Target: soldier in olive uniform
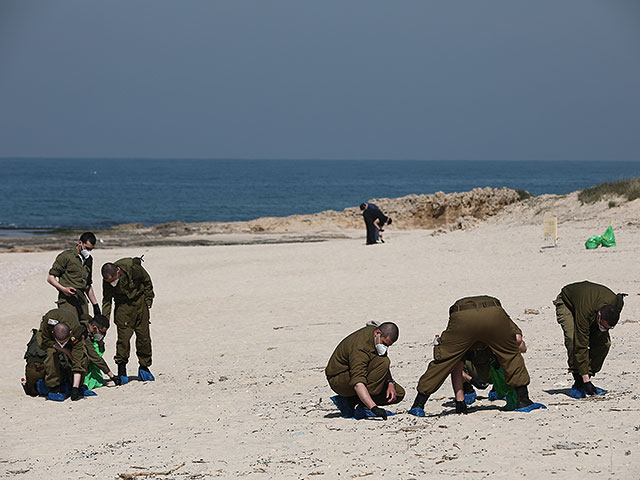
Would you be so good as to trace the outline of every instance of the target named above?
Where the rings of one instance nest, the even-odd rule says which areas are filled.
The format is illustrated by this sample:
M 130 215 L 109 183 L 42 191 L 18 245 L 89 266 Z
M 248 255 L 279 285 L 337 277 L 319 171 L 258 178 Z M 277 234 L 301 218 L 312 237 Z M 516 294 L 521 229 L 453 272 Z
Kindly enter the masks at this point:
M 84 396 L 79 386 L 87 369 L 88 361 L 83 337 L 84 329 L 79 322 L 74 311 L 62 309 L 52 309 L 44 315 L 37 335 L 39 347 L 46 352 L 46 358 L 44 362 L 45 372 L 45 383 L 51 395 L 60 395 L 60 389 L 64 383 L 72 382 L 71 395 L 72 400 L 78 400 Z M 64 367 L 70 363 L 70 372 L 65 373 L 68 369 Z
M 92 286 L 92 271 L 93 259 L 91 254 L 96 242 L 96 236 L 90 232 L 84 232 L 77 243 L 73 248 L 61 252 L 56 258 L 49 272 L 47 282 L 59 291 L 57 303 L 58 307 L 76 312 L 80 321 L 88 316 L 87 296 L 93 306 L 94 316 L 101 313 Z
M 102 315 L 97 315 L 91 318 L 90 318 L 86 326 L 87 335 L 85 339 L 85 346 L 87 353 L 89 363 L 93 364 L 101 370 L 116 385 L 121 385 L 122 381 L 120 377 L 113 374 L 104 358 L 96 350 L 94 346 L 94 342 L 101 343 L 110 326 L 108 318 Z
M 114 322 L 117 328 L 117 334 L 116 353 L 114 359 L 118 367 L 118 376 L 127 377 L 126 366 L 130 353 L 130 339 L 135 332 L 136 338 L 136 353 L 139 361 L 138 380 L 150 381 L 155 380 L 148 367 L 152 365 L 152 350 L 149 323 L 150 319 L 149 310 L 152 306 L 154 297 L 153 285 L 149 273 L 141 266 L 142 258 L 124 258 L 112 263 L 105 263 L 101 270 L 103 280 L 103 302 L 102 307 L 104 315 L 108 318 L 111 312 L 111 302 L 115 302 L 114 315 Z
M 586 394 L 593 395 L 598 393 L 596 387 L 592 384 L 591 379 L 600 370 L 607 355 L 611 344 L 609 330 L 617 324 L 624 303 L 623 298 L 626 294 L 616 294 L 605 286 L 586 281 L 565 285 L 554 302 L 557 319 L 563 330 L 565 346 L 567 350 L 569 369 L 575 379 L 574 388 L 583 389 Z
M 430 395 L 439 389 L 449 374 L 452 374 L 452 380 L 456 394 L 456 413 L 466 413 L 466 406 L 462 389 L 462 361 L 466 352 L 482 345 L 488 346 L 496 357 L 503 369 L 507 385 L 514 387 L 518 400 L 516 409 L 530 407 L 534 403 L 529 399 L 527 385 L 531 382 L 512 328 L 512 321 L 502 308 L 498 299 L 488 296 L 466 297 L 457 301 L 449 308 L 449 321 L 446 329 L 440 337 L 439 343 L 434 346 L 434 358 L 429 364 L 427 370 L 419 379 L 417 396 L 409 413 L 418 416 L 425 416 L 424 406 Z
M 352 417 L 357 403 L 361 403 L 365 409 L 369 410 L 377 416 L 387 419 L 387 412 L 378 406 L 398 403 L 405 397 L 405 390 L 392 379 L 390 371 L 390 361 L 387 355 L 387 349 L 397 340 L 399 333 L 398 328 L 394 323 L 386 322 L 378 326 L 366 326 L 351 334 L 341 341 L 330 358 L 325 373 L 330 387 L 339 396 L 331 398 L 346 417 Z

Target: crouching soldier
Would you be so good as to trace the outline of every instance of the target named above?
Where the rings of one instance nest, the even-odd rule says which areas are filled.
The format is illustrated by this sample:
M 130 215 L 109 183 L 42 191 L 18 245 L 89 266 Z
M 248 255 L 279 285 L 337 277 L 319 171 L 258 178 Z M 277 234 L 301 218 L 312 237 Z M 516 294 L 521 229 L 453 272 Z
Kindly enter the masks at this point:
M 392 379 L 390 371 L 390 361 L 387 355 L 388 348 L 397 341 L 399 334 L 398 328 L 394 323 L 386 322 L 378 326 L 366 326 L 349 335 L 339 343 L 329 360 L 325 372 L 330 388 L 339 395 L 331 398 L 345 418 L 363 416 L 377 416 L 386 420 L 388 412 L 378 406 L 398 403 L 405 397 L 405 390 Z
M 88 360 L 83 336 L 84 330 L 78 320 L 77 316 L 74 311 L 59 309 L 52 309 L 44 315 L 38 333 L 38 346 L 47 353 L 44 362 L 45 376 L 44 380 L 48 391 L 48 399 L 59 401 L 65 400 L 62 391 L 64 385 L 72 384 L 70 395 L 73 402 L 83 397 L 83 391 L 80 387 L 83 377 L 87 369 Z
M 89 363 L 87 374 L 84 380 L 84 384 L 90 389 L 104 385 L 103 373 L 118 386 L 122 384 L 122 379 L 114 374 L 103 357 L 104 349 L 104 344 L 103 340 L 109 328 L 110 324 L 108 318 L 102 315 L 97 315 L 90 318 L 86 326 L 87 335 L 84 341 Z

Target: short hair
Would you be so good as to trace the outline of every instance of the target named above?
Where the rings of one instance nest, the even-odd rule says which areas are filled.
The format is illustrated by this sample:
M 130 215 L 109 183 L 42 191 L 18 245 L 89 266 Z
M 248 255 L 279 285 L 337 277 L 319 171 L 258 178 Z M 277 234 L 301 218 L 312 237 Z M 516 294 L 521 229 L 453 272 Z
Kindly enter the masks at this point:
M 89 243 L 95 246 L 96 242 L 96 236 L 91 232 L 84 232 L 80 237 L 80 241 L 83 243 Z
M 70 336 L 71 331 L 68 325 L 60 322 L 53 327 L 53 335 L 56 340 L 60 341 L 67 340 Z
M 101 269 L 101 273 L 103 278 L 111 278 L 117 274 L 117 271 L 118 267 L 113 263 L 108 262 L 103 265 Z
M 109 319 L 106 316 L 102 315 L 96 315 L 92 318 L 90 318 L 89 323 L 98 326 L 99 329 L 108 329 L 110 325 Z
M 601 320 L 605 321 L 610 327 L 614 327 L 618 322 L 620 314 L 620 310 L 612 305 L 606 305 L 600 309 L 600 316 Z
M 383 322 L 378 328 L 381 332 L 382 336 L 385 338 L 389 338 L 392 342 L 396 342 L 399 336 L 399 329 L 395 323 L 389 322 Z
M 367 205 L 366 203 L 361 203 L 360 206 L 360 210 L 362 211 L 366 209 Z

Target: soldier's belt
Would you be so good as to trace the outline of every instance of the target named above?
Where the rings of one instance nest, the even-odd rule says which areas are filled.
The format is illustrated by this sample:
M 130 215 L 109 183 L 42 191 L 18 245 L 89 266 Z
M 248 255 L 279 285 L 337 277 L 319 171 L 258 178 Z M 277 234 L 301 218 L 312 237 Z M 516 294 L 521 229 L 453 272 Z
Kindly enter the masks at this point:
M 464 310 L 485 308 L 492 307 L 501 307 L 500 301 L 494 300 L 486 300 L 488 301 L 466 303 L 462 304 L 455 304 L 451 306 L 449 310 L 449 314 Z

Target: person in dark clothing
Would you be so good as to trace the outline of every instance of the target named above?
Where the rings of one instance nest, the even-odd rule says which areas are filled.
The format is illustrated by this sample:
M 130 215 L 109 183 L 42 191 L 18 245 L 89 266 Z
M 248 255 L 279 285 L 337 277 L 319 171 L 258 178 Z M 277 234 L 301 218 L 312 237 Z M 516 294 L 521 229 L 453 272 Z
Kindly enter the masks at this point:
M 384 214 L 376 205 L 369 203 L 362 203 L 360 206 L 365 223 L 367 235 L 366 245 L 376 244 L 380 238 L 380 233 L 385 224 L 391 224 L 391 219 Z

